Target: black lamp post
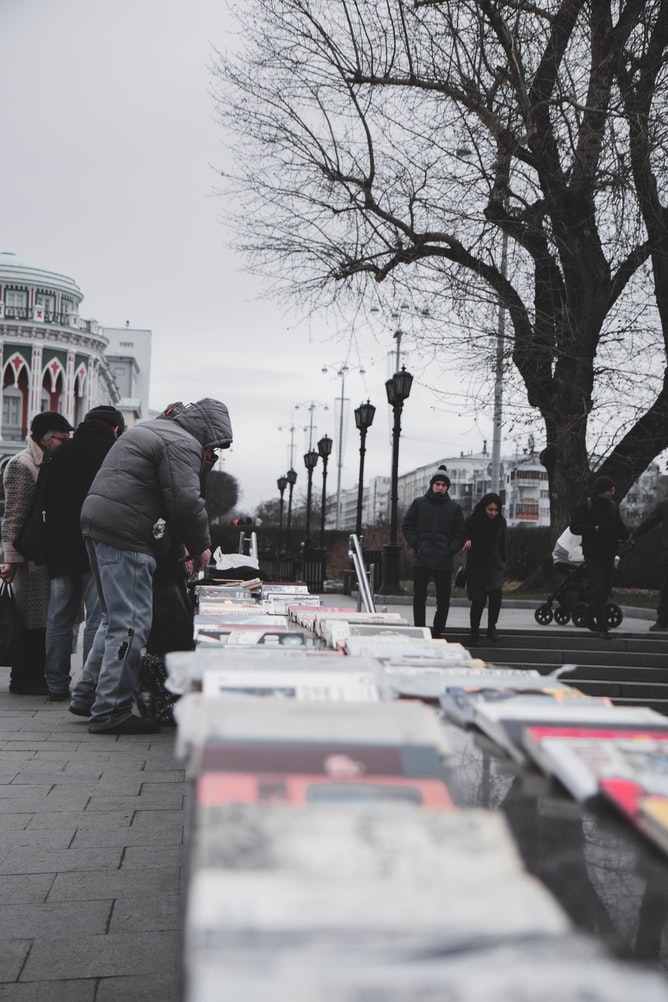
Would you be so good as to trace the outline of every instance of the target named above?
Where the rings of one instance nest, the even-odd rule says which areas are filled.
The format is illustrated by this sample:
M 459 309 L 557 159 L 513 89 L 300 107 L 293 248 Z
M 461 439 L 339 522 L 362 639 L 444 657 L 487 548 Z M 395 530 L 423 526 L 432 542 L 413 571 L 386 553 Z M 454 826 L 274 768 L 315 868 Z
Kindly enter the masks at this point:
M 356 533 L 358 537 L 361 535 L 362 527 L 363 478 L 364 470 L 364 460 L 366 449 L 365 445 L 368 428 L 372 426 L 376 408 L 367 400 L 366 404 L 363 403 L 354 411 L 356 426 L 360 432 L 360 458 L 358 488 L 356 519 Z
M 286 549 L 289 549 L 290 541 L 292 510 L 293 491 L 297 478 L 297 472 L 292 468 L 287 471 L 286 477 L 289 487 L 288 508 L 286 538 Z
M 394 417 L 392 443 L 390 538 L 384 548 L 383 563 L 383 582 L 381 590 L 383 594 L 401 594 L 399 566 L 400 547 L 398 541 L 398 470 L 399 442 L 401 431 L 401 417 L 404 401 L 409 397 L 413 378 L 403 365 L 401 371 L 397 371 L 385 384 L 388 401 L 392 408 Z
M 288 484 L 287 476 L 282 476 L 277 479 L 277 485 L 280 497 L 279 508 L 279 526 L 278 547 L 280 551 L 282 541 L 283 527 L 284 495 L 285 490 Z
M 324 549 L 324 540 L 326 509 L 326 488 L 327 468 L 328 460 L 332 450 L 333 442 L 329 436 L 325 435 L 317 443 L 318 452 L 323 461 L 322 490 L 320 521 L 320 539 L 319 544 L 321 549 Z
M 306 540 L 308 545 L 310 541 L 310 529 L 312 498 L 312 484 L 313 472 L 318 461 L 319 455 L 315 450 L 311 449 L 304 456 L 304 461 L 307 471 L 307 491 L 306 514 Z

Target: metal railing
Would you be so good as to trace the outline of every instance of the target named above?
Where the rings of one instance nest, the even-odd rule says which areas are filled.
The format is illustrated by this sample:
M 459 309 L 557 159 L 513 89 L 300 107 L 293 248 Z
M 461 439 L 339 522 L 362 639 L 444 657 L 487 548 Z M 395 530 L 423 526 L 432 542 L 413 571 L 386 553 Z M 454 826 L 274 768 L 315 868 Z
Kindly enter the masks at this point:
M 365 612 L 375 612 L 375 604 L 369 582 L 369 573 L 365 565 L 361 544 L 358 536 L 354 533 L 349 535 L 349 556 L 352 560 L 357 577 L 358 585 L 359 604 L 364 606 Z

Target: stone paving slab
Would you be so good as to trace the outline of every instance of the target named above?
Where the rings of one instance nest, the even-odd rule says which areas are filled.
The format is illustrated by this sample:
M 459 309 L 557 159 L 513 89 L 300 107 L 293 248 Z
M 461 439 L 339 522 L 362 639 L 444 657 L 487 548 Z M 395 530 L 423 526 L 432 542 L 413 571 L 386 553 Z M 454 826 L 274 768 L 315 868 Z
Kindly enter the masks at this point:
M 185 777 L 173 755 L 175 731 L 171 728 L 152 736 L 99 736 L 87 734 L 87 721 L 71 716 L 65 704 L 52 704 L 44 697 L 9 696 L 0 670 L 0 1002 L 180 1002 L 183 837 Z

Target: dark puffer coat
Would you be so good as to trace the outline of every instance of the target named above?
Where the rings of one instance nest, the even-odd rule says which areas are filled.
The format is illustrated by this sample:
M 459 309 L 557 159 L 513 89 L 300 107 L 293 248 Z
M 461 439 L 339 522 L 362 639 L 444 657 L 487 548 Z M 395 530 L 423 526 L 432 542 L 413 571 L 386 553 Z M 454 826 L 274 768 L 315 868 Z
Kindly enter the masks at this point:
M 498 494 L 488 492 L 476 506 L 470 517 L 466 521 L 465 534 L 467 540 L 471 540 L 471 547 L 467 550 L 466 565 L 467 594 L 470 601 L 479 601 L 484 599 L 486 594 L 491 591 L 499 591 L 503 589 L 506 556 L 506 519 L 500 514 L 501 502 Z M 486 513 L 486 507 L 492 503 L 496 504 L 500 513 L 491 519 Z
M 452 558 L 462 547 L 464 540 L 464 520 L 461 507 L 446 494 L 440 495 L 434 494 L 431 488 L 425 495 L 414 500 L 408 508 L 402 524 L 403 535 L 413 551 L 413 565 L 434 570 L 448 570 L 452 568 Z
M 49 571 L 52 578 L 67 574 L 77 575 L 89 571 L 89 563 L 80 528 L 80 511 L 91 485 L 104 459 L 116 440 L 113 427 L 105 421 L 87 418 L 78 426 L 73 437 L 52 452 L 46 484 L 45 497 L 46 522 L 49 545 Z
M 585 561 L 589 560 L 612 561 L 618 550 L 619 542 L 628 539 L 630 532 L 623 523 L 617 504 L 611 499 L 601 495 L 592 498 L 588 498 L 577 507 L 570 524 L 570 529 L 574 534 L 582 536 L 582 548 Z
M 81 525 L 83 535 L 117 548 L 158 555 L 165 545 L 155 542 L 152 528 L 159 518 L 165 518 L 169 537 L 182 541 L 192 555 L 198 555 L 210 547 L 209 525 L 200 483 L 205 447 L 225 447 L 232 442 L 232 430 L 227 408 L 222 402 L 207 398 L 186 407 L 173 417 L 160 417 L 137 425 L 124 433 L 107 455 L 82 506 Z

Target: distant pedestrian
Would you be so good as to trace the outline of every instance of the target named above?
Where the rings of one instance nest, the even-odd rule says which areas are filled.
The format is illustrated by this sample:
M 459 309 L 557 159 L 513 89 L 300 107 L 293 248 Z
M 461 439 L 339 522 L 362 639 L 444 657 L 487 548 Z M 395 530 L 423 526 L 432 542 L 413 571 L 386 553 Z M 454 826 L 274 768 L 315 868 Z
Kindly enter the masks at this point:
M 452 566 L 453 556 L 461 549 L 464 539 L 464 519 L 460 505 L 449 497 L 450 479 L 442 465 L 431 478 L 428 491 L 424 495 L 413 500 L 408 509 L 402 523 L 402 530 L 406 541 L 413 551 L 413 579 L 414 585 L 413 608 L 414 626 L 426 626 L 426 606 L 429 580 L 433 578 L 436 591 L 436 607 L 432 629 L 432 636 L 440 637 L 446 625 L 450 603 Z
M 668 500 L 663 500 L 655 508 L 632 534 L 632 541 L 638 539 L 656 527 L 661 526 L 661 548 L 658 556 L 661 574 L 661 580 L 657 610 L 656 621 L 649 629 L 653 632 L 668 632 Z
M 594 483 L 592 496 L 586 498 L 575 510 L 569 527 L 573 533 L 582 537 L 582 547 L 589 586 L 589 593 L 592 609 L 591 628 L 597 627 L 601 638 L 609 638 L 606 604 L 611 591 L 615 560 L 620 542 L 629 538 L 630 531 L 624 524 L 614 497 L 616 490 L 613 480 L 607 476 L 599 476 Z
M 49 554 L 50 594 L 46 630 L 46 654 L 45 673 L 51 701 L 66 700 L 70 694 L 72 641 L 73 629 L 79 621 L 82 601 L 85 613 L 85 624 L 83 638 L 83 658 L 85 662 L 101 618 L 100 605 L 80 527 L 81 508 L 93 480 L 107 453 L 126 426 L 123 415 L 112 406 L 100 405 L 88 411 L 71 439 L 55 452 L 50 463 L 45 494 L 46 524 Z
M 97 679 L 89 731 L 95 734 L 146 734 L 161 729 L 158 723 L 132 714 L 131 710 L 141 664 L 142 651 L 150 632 L 153 614 L 153 577 L 158 556 L 167 551 L 174 540 L 182 541 L 196 568 L 206 566 L 211 558 L 209 526 L 200 480 L 207 460 L 213 461 L 215 448 L 228 448 L 233 438 L 227 407 L 220 401 L 205 398 L 196 403 L 171 407 L 168 415 L 140 423 L 125 433 L 106 456 L 82 507 L 81 526 L 98 589 L 103 616 L 84 670 Z
M 466 568 L 466 578 L 468 597 L 471 603 L 470 614 L 470 645 L 476 645 L 480 642 L 479 631 L 483 610 L 487 604 L 487 639 L 494 643 L 498 638 L 496 627 L 501 607 L 506 558 L 506 521 L 501 512 L 501 500 L 498 494 L 490 492 L 480 500 L 465 523 L 465 536 L 464 549 L 467 553 Z
M 25 449 L 8 462 L 4 472 L 5 509 L 2 524 L 3 562 L 0 566 L 0 578 L 6 582 L 13 583 L 17 605 L 22 621 L 22 649 L 11 666 L 9 691 L 16 694 L 33 695 L 49 695 L 44 675 L 46 621 L 50 589 L 48 568 L 29 561 L 16 549 L 14 544 L 31 508 L 40 467 L 50 451 L 57 448 L 68 440 L 72 427 L 65 417 L 57 412 L 47 411 L 36 414 L 31 423 L 30 436 Z

